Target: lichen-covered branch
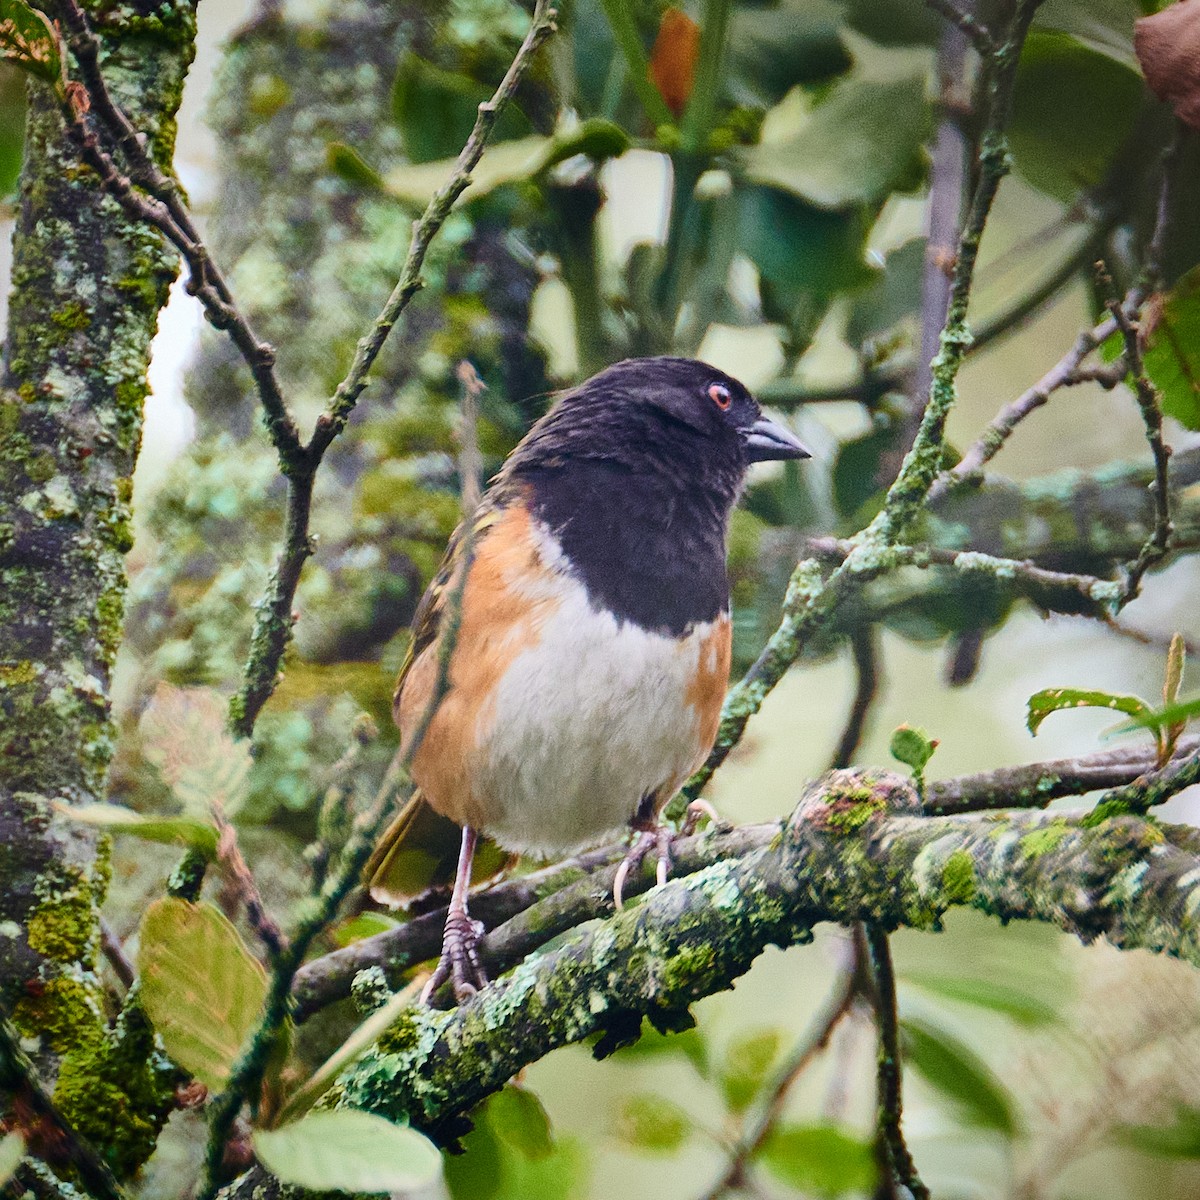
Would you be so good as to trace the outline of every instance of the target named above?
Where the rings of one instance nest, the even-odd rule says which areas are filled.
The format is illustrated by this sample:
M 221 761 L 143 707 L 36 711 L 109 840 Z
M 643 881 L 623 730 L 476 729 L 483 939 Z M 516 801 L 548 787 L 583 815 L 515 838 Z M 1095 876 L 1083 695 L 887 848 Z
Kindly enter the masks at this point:
M 469 1002 L 449 1012 L 420 1008 L 408 1011 L 334 1089 L 330 1100 L 433 1129 L 474 1105 L 518 1071 L 558 1047 L 601 1033 L 610 1047 L 636 1035 L 642 1014 L 677 1028 L 684 1009 L 698 998 L 729 986 L 767 945 L 789 946 L 806 941 L 819 921 L 868 921 L 887 931 L 902 926 L 935 931 L 948 908 L 967 905 L 1001 918 L 1047 921 L 1087 941 L 1103 936 L 1118 947 L 1151 949 L 1200 964 L 1200 856 L 1171 842 L 1168 828 L 1129 816 L 1092 824 L 1082 815 L 1029 812 L 923 817 L 910 785 L 886 772 L 839 771 L 810 786 L 791 818 L 772 827 L 771 840 L 650 891 L 642 904 L 583 928 L 556 947 L 531 956 Z M 249 1197 L 255 1183 L 252 1176 L 229 1188 L 229 1197 Z
M 598 849 L 481 891 L 472 897 L 472 913 L 491 930 L 481 944 L 482 958 L 492 974 L 503 971 L 563 933 L 587 921 L 612 912 L 613 878 L 627 848 L 620 845 Z M 1106 788 L 1119 788 L 1147 777 L 1137 794 L 1143 801 L 1151 788 L 1157 804 L 1185 787 L 1193 769 L 1189 764 L 1200 749 L 1200 738 L 1182 739 L 1171 765 L 1156 773 L 1153 750 L 1134 746 L 1082 758 L 1057 760 L 928 783 L 923 811 L 933 816 L 1007 808 L 1044 808 L 1053 800 Z M 351 994 L 351 981 L 360 970 L 379 968 L 390 985 L 399 987 L 406 972 L 438 954 L 446 912 L 444 906 L 422 914 L 395 929 L 367 938 L 307 963 L 297 971 L 292 992 L 294 1018 L 301 1021 Z M 778 827 L 769 823 L 714 830 L 676 843 L 672 852 L 674 878 L 680 879 L 725 859 L 741 857 L 771 842 Z M 628 895 L 640 895 L 652 885 L 652 875 L 631 876 L 626 888 Z
M 96 971 L 100 940 L 97 911 L 107 883 L 107 860 L 90 831 L 54 817 L 53 802 L 78 803 L 100 797 L 115 734 L 109 710 L 109 680 L 121 632 L 125 589 L 124 556 L 130 547 L 129 506 L 151 340 L 176 267 L 157 232 L 127 217 L 66 139 L 58 101 L 50 87 L 31 81 L 0 419 L 0 1003 L 33 1050 L 35 1065 L 65 1120 L 123 1176 L 147 1158 L 170 1101 L 170 1090 L 155 1073 L 147 1037 L 140 1071 L 107 1021 Z M 133 17 L 125 10 L 97 4 L 105 19 L 99 51 L 113 88 L 147 133 L 152 155 L 169 162 L 183 79 L 193 51 L 195 16 L 192 4 L 167 2 Z

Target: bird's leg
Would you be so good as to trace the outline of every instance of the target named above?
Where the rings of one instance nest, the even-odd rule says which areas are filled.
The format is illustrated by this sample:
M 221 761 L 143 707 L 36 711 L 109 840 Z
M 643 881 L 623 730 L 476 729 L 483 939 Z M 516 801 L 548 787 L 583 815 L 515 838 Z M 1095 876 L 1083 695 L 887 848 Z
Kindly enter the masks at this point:
M 463 1003 L 489 982 L 477 955 L 477 945 L 484 926 L 470 917 L 467 906 L 467 895 L 477 837 L 476 831 L 469 826 L 464 826 L 455 880 L 444 929 L 442 952 L 437 967 L 422 991 L 421 1001 L 425 1004 L 448 979 L 452 984 L 456 1000 Z
M 613 884 L 614 905 L 619 912 L 623 907 L 623 891 L 630 874 L 638 870 L 648 854 L 653 850 L 656 857 L 656 884 L 661 885 L 667 881 L 672 866 L 671 851 L 673 843 L 680 838 L 691 836 L 702 818 L 706 817 L 715 825 L 721 825 L 720 818 L 711 804 L 703 800 L 695 800 L 688 804 L 682 826 L 678 831 L 659 823 L 652 808 L 647 812 L 648 805 L 641 806 L 630 824 L 636 835 L 632 847 L 618 867 Z

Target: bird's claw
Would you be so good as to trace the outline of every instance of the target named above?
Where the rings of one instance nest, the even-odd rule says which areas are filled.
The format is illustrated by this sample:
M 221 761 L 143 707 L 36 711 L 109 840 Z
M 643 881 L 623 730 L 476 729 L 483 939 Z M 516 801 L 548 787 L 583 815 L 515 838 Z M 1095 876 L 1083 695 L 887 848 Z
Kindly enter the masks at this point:
M 442 953 L 436 968 L 422 991 L 421 1002 L 427 1005 L 440 987 L 447 982 L 451 982 L 456 1000 L 461 1005 L 488 984 L 488 980 L 478 955 L 478 943 L 484 932 L 483 923 L 473 920 L 465 910 L 451 912 L 447 917 L 443 939 Z
M 667 881 L 672 865 L 671 848 L 676 840 L 693 835 L 701 819 L 706 818 L 716 826 L 724 824 L 710 802 L 701 799 L 691 801 L 686 808 L 684 820 L 678 832 L 665 825 L 657 825 L 652 828 L 637 830 L 632 847 L 619 865 L 613 881 L 613 896 L 615 908 L 619 911 L 624 907 L 623 897 L 624 887 L 630 875 L 637 871 L 648 854 L 653 850 L 656 856 L 656 884 L 661 886 Z

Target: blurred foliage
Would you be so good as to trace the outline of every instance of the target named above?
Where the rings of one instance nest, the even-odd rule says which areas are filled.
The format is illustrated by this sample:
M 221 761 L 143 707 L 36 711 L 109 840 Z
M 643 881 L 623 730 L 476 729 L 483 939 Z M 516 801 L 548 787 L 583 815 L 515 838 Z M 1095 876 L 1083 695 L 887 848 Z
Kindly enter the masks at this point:
M 187 769 L 229 771 L 244 842 L 275 904 L 304 896 L 314 883 L 301 868 L 331 782 L 365 711 L 381 731 L 340 775 L 349 812 L 395 746 L 389 703 L 414 607 L 459 516 L 457 363 L 468 358 L 486 383 L 478 436 L 489 475 L 560 388 L 627 354 L 682 353 L 717 358 L 733 338 L 758 388 L 820 445 L 819 462 L 756 473 L 730 533 L 737 666 L 751 662 L 774 625 L 785 582 L 808 533 L 851 532 L 877 510 L 910 419 L 909 374 L 919 341 L 925 245 L 911 213 L 928 194 L 928 136 L 947 114 L 935 99 L 934 56 L 945 23 L 914 0 L 766 0 L 734 4 L 719 62 L 653 52 L 669 7 L 660 0 L 624 4 L 643 63 L 653 58 L 679 119 L 666 124 L 600 2 L 564 5 L 559 32 L 497 131 L 477 178 L 428 256 L 425 290 L 388 346 L 346 434 L 334 445 L 319 478 L 312 522 L 317 551 L 304 573 L 284 679 L 256 728 L 253 763 L 216 733 L 178 735 L 190 745 L 207 740 L 208 760 L 164 768 L 172 733 L 144 716 L 162 682 L 229 695 L 245 662 L 254 601 L 264 592 L 282 530 L 283 488 L 244 366 L 223 339 L 209 334 L 187 382 L 197 435 L 148 504 L 141 504 L 122 664 L 124 734 L 112 775 L 114 795 L 148 817 L 132 833 L 208 846 L 204 816 L 188 803 Z M 437 7 L 358 0 L 318 14 L 306 6 L 248 26 L 230 42 L 210 113 L 221 147 L 210 240 L 255 328 L 278 347 L 280 375 L 306 426 L 336 385 L 393 282 L 416 207 L 446 176 L 479 104 L 503 74 L 527 22 L 516 0 L 455 0 Z M 1058 206 L 1052 228 L 1023 230 L 1031 245 L 1004 306 L 1016 308 L 1061 264 L 1060 294 L 1102 254 L 1120 288 L 1138 277 L 1157 202 L 1156 168 L 1172 125 L 1139 78 L 1131 40 L 1137 0 L 1047 0 L 1020 68 L 1011 148 L 1017 174 Z M 725 1154 L 732 1131 L 764 1105 L 793 1035 L 782 1029 L 741 1029 L 723 1043 L 706 1029 L 645 1033 L 613 1059 L 665 1071 L 682 1086 L 628 1089 L 602 1136 L 639 1155 Z M 597 1147 L 555 1134 L 536 1096 L 517 1085 L 487 1100 L 444 1167 L 454 1200 L 610 1196 L 620 1185 L 589 1181 Z M 961 1140 L 1006 1151 L 1011 1168 L 994 1187 L 981 1179 L 968 1194 L 1001 1197 L 1021 1183 L 1016 1156 L 1038 1145 L 1038 1115 L 971 1032 L 933 1020 L 919 1002 L 905 1008 L 905 1054 Z M 752 1164 L 773 1194 L 864 1195 L 876 1171 L 863 1113 L 831 1102 L 786 1108 Z M 878 623 L 905 638 L 949 647 L 996 632 L 1014 611 L 1012 597 L 978 580 L 943 579 L 935 592 L 901 573 L 868 594 L 811 653 L 831 655 L 857 623 Z M 1164 248 L 1165 293 L 1147 316 L 1147 365 L 1173 418 L 1197 429 L 1197 223 L 1181 221 Z M 910 978 L 916 993 L 989 1019 L 1009 1037 L 1066 1038 L 1062 980 L 1013 981 L 1021 971 L 945 963 Z M 1125 1117 L 1127 1154 L 1183 1154 L 1198 1097 L 1173 1088 L 1158 1140 Z M 1012 514 L 934 518 L 922 535 L 989 549 L 1020 522 Z M 11 190 L 19 148 L 20 89 L 0 66 L 0 197 Z M 298 1036 L 294 1071 L 323 1062 L 351 1019 L 342 1011 Z M 825 365 L 831 357 L 854 371 L 846 405 L 825 425 L 802 402 L 846 378 Z M 1185 144 L 1176 205 L 1189 214 L 1200 196 L 1200 154 Z M 126 897 L 166 861 L 119 853 Z M 367 913 L 340 926 L 326 948 L 377 932 L 392 919 Z M 935 744 L 909 729 L 897 756 L 921 773 Z M 1077 235 L 1063 263 L 1042 263 L 1041 243 L 1067 229 Z M 213 1080 L 228 1066 L 228 1047 L 205 1047 Z M 981 83 L 970 67 L 962 91 L 969 110 Z M 871 1055 L 859 1053 L 845 1069 L 869 1077 Z M 970 111 L 955 114 L 970 142 L 977 126 Z M 695 5 L 686 14 L 701 26 L 714 4 Z M 1061 1195 L 1051 1171 L 1036 1198 Z M 142 952 L 170 956 L 169 935 Z M 194 1004 L 217 1002 L 198 984 Z

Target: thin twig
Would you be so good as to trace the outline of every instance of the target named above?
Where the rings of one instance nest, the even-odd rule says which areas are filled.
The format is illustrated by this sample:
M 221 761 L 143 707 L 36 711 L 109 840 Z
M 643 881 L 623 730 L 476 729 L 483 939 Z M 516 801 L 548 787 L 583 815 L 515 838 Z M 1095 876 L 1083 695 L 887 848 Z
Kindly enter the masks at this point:
M 218 832 L 217 858 L 227 875 L 245 912 L 247 921 L 265 947 L 270 961 L 274 963 L 287 948 L 288 939 L 264 902 L 256 881 L 240 849 L 236 830 L 218 805 L 212 804 L 209 810 Z
M 368 334 L 358 342 L 353 361 L 324 412 L 317 420 L 310 440 L 304 448 L 305 469 L 289 474 L 289 498 L 284 546 L 266 596 L 260 601 L 242 688 L 231 703 L 231 722 L 236 732 L 248 737 L 263 705 L 274 690 L 280 664 L 292 632 L 292 607 L 303 564 L 315 549 L 307 531 L 315 473 L 332 441 L 343 431 L 366 384 L 372 366 L 403 311 L 423 285 L 422 271 L 426 253 L 461 194 L 468 188 L 498 116 L 514 94 L 537 49 L 555 29 L 556 12 L 551 0 L 537 0 L 530 29 L 491 99 L 480 104 L 475 124 L 449 179 L 433 196 L 421 217 L 414 222 L 411 241 L 399 279 Z
M 887 932 L 875 925 L 866 925 L 866 934 L 875 975 L 876 1011 L 879 1034 L 877 1077 L 877 1118 L 878 1136 L 894 1181 L 907 1188 L 915 1200 L 929 1200 L 929 1191 L 921 1180 L 902 1132 L 902 1065 L 900 1051 L 895 975 Z M 895 1196 L 895 1186 L 888 1189 Z
M 856 691 L 839 742 L 830 763 L 831 770 L 850 766 L 861 741 L 871 706 L 877 694 L 879 685 L 878 654 L 878 637 L 873 626 L 867 625 L 854 632 L 850 639 L 856 679 Z
M 927 6 L 944 17 L 967 37 L 981 57 L 992 56 L 996 49 L 993 37 L 987 27 L 970 12 L 956 4 L 951 0 L 925 0 Z
M 1171 451 L 1163 439 L 1163 421 L 1158 391 L 1146 373 L 1140 346 L 1139 328 L 1121 304 L 1114 301 L 1109 304 L 1109 310 L 1122 336 L 1135 396 L 1145 429 L 1145 434 L 1154 462 L 1154 481 L 1151 489 L 1154 500 L 1154 522 L 1152 531 L 1126 575 L 1126 599 L 1131 600 L 1138 594 L 1142 578 L 1147 570 L 1166 556 L 1173 530 L 1171 519 L 1168 462 Z
M 99 924 L 102 952 L 120 983 L 127 989 L 132 985 L 136 976 L 136 971 L 133 963 L 128 956 L 120 939 L 104 916 L 99 916 Z
M 703 1194 L 702 1200 L 716 1200 L 730 1191 L 745 1186 L 747 1168 L 778 1123 L 788 1096 L 795 1083 L 817 1057 L 826 1050 L 834 1033 L 861 994 L 859 974 L 854 959 L 840 971 L 824 1010 L 800 1038 L 777 1068 L 754 1115 L 746 1120 L 723 1173 Z
M 31 1121 L 43 1123 L 53 1128 L 56 1134 L 56 1144 L 94 1200 L 126 1200 L 126 1195 L 108 1166 L 90 1143 L 76 1131 L 55 1105 L 51 1094 L 42 1082 L 35 1066 L 22 1047 L 20 1037 L 7 1018 L 0 1014 L 0 1090 L 26 1111 Z

